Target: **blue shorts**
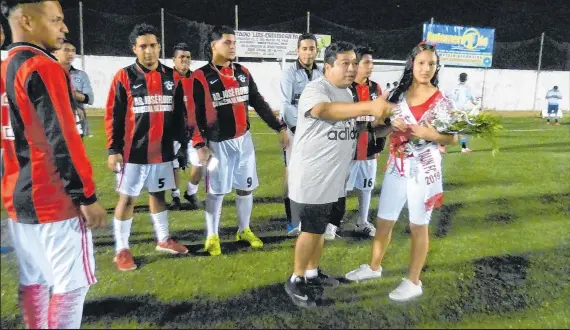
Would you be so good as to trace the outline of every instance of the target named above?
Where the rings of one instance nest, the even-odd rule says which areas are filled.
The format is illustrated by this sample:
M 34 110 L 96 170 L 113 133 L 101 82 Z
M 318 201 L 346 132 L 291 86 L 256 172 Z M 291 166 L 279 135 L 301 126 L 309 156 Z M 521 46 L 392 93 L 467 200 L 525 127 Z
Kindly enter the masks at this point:
M 550 115 L 555 114 L 553 115 L 557 115 L 559 107 L 559 105 L 555 104 L 549 104 L 548 107 L 548 114 Z

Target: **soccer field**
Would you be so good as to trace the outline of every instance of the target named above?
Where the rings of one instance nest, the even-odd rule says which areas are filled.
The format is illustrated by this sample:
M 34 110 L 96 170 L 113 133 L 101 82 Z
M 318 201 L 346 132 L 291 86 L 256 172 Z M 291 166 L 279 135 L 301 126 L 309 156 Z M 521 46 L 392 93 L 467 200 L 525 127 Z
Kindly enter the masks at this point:
M 424 295 L 415 301 L 401 304 L 388 300 L 388 293 L 396 287 L 406 273 L 410 246 L 407 213 L 403 213 L 395 228 L 391 245 L 385 257 L 383 277 L 378 280 L 356 284 L 345 284 L 326 293 L 328 299 L 322 307 L 310 310 L 299 309 L 291 303 L 282 286 L 292 270 L 294 239 L 285 236 L 284 208 L 282 202 L 283 163 L 277 137 L 257 118 L 252 118 L 252 129 L 256 150 L 260 186 L 255 192 L 251 229 L 265 241 L 264 250 L 252 251 L 249 247 L 234 242 L 237 223 L 233 193 L 225 197 L 221 224 L 222 256 L 210 257 L 201 252 L 205 238 L 204 210 L 169 212 L 171 235 L 190 248 L 190 255 L 175 257 L 155 252 L 155 239 L 147 208 L 148 197 L 144 193 L 138 200 L 130 243 L 138 270 L 126 273 L 116 270 L 113 261 L 114 253 L 111 220 L 117 197 L 114 191 L 114 178 L 105 165 L 107 157 L 102 117 L 92 117 L 90 123 L 94 137 L 84 139 L 93 165 L 99 198 L 109 213 L 109 228 L 94 232 L 98 282 L 89 292 L 84 310 L 83 328 L 439 328 L 569 328 L 570 324 L 570 130 L 568 123 L 554 128 L 538 118 L 505 118 L 505 131 L 499 140 L 501 151 L 493 157 L 489 145 L 480 140 L 470 140 L 471 154 L 462 154 L 459 147 L 450 147 L 443 159 L 445 200 L 442 208 L 432 216 L 430 251 L 423 275 Z M 326 243 L 321 267 L 330 275 L 341 276 L 363 263 L 369 263 L 371 240 L 353 235 L 357 197 L 349 197 L 342 238 Z M 12 252 L 1 257 L 1 328 L 23 327 L 17 303 L 18 269 Z M 370 216 L 375 215 L 383 173 L 379 171 Z M 384 152 L 379 159 L 379 170 L 385 164 L 388 155 Z M 202 184 L 199 196 L 205 196 Z

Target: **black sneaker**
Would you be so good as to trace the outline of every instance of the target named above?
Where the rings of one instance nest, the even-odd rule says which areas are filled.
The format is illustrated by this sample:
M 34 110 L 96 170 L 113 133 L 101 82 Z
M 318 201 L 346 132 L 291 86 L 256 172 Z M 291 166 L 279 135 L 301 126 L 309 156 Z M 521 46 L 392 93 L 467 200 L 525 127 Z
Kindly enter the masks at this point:
M 169 207 L 169 210 L 181 210 L 182 208 L 182 206 L 181 201 L 179 197 L 173 197 L 172 202 Z
M 298 278 L 292 283 L 290 278 L 287 278 L 285 285 L 285 290 L 288 295 L 296 306 L 306 308 L 316 307 L 316 302 L 312 293 L 309 287 L 305 278 Z
M 192 210 L 196 210 L 200 209 L 200 203 L 197 198 L 196 194 L 190 195 L 189 195 L 187 191 L 184 194 L 184 199 L 188 201 L 189 203 L 189 209 Z
M 326 287 L 330 287 L 335 288 L 339 286 L 340 282 L 336 279 L 327 275 L 319 268 L 318 269 L 318 275 L 316 278 L 308 280 L 310 284 L 311 283 L 314 283 L 315 285 L 320 282 L 320 285 Z

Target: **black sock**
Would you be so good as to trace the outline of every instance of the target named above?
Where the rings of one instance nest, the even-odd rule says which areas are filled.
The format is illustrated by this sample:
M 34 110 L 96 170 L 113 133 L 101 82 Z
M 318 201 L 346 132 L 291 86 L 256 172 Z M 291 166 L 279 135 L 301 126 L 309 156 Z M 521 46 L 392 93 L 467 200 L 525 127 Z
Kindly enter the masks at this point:
M 558 119 L 555 119 L 555 123 L 558 123 Z
M 467 146 L 465 142 L 461 142 L 462 149 L 463 147 L 464 149 L 468 147 Z
M 292 220 L 291 217 L 291 211 L 290 200 L 287 196 L 285 199 L 284 197 L 284 202 L 286 215 L 289 222 Z

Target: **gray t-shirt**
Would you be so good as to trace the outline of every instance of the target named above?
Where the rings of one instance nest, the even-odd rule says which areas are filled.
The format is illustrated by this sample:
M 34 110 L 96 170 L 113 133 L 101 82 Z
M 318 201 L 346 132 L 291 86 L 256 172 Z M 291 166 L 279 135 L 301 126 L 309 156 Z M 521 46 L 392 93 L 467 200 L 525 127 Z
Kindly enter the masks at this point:
M 353 98 L 349 88 L 338 88 L 329 83 L 325 78 L 321 78 L 308 84 L 302 93 L 299 101 L 296 133 L 294 138 L 291 159 L 288 168 L 289 175 L 288 180 L 289 198 L 297 203 L 312 204 L 323 204 L 335 202 L 340 198 L 345 196 L 345 186 L 349 171 L 350 163 L 353 158 L 359 133 L 355 119 L 340 121 L 327 121 L 311 116 L 310 111 L 315 105 L 325 102 L 344 102 L 353 103 Z

